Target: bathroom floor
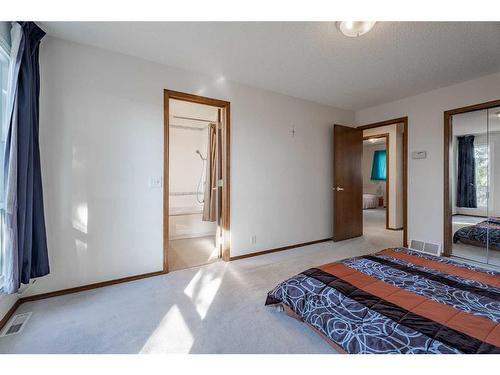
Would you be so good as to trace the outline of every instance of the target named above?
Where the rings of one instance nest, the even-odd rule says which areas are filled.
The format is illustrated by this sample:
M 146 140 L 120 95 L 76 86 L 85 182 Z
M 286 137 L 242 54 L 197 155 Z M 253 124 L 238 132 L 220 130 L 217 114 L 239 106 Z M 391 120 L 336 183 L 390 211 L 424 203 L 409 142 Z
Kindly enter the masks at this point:
M 219 259 L 215 243 L 215 236 L 206 236 L 201 237 L 173 240 L 169 241 L 169 252 L 168 254 L 169 270 L 172 271 L 198 266 L 214 262 Z

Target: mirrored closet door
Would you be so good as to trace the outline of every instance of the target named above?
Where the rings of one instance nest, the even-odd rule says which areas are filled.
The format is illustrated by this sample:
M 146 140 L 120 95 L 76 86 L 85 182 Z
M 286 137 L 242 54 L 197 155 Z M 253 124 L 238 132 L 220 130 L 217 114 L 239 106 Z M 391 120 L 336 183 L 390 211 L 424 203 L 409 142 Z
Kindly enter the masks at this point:
M 500 107 L 489 108 L 451 115 L 449 119 L 450 132 L 449 149 L 449 194 L 451 227 L 451 255 L 473 261 L 500 266 Z
M 487 117 L 488 125 L 488 162 L 489 166 L 488 173 L 488 216 L 489 224 L 487 229 L 488 239 L 487 238 L 488 250 L 487 263 L 500 267 L 500 106 L 488 109 Z

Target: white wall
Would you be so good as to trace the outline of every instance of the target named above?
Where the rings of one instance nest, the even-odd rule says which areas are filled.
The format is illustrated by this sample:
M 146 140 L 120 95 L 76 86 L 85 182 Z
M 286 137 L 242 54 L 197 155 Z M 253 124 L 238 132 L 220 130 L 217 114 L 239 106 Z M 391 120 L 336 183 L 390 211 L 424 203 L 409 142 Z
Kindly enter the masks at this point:
M 208 145 L 208 124 L 198 121 L 176 118 L 176 116 L 207 119 L 213 121 L 217 121 L 217 108 L 203 105 L 175 100 L 170 100 L 170 119 L 169 148 L 170 168 L 169 181 L 171 194 L 182 193 L 196 192 L 200 179 L 200 173 L 205 179 L 205 171 L 204 164 L 196 150 L 199 150 L 204 157 L 206 157 Z M 172 212 L 177 208 L 186 208 L 188 207 L 202 209 L 203 204 L 198 203 L 195 195 L 187 196 L 181 196 L 171 195 L 169 198 L 169 206 Z M 198 198 L 203 198 L 203 186 L 200 187 L 201 194 Z M 184 128 L 175 127 L 175 125 L 183 126 Z
M 363 130 L 363 137 L 375 136 L 385 134 L 389 134 L 389 213 L 389 228 L 394 229 L 401 229 L 403 226 L 403 197 L 402 193 L 403 185 L 403 161 L 402 157 L 403 153 L 402 130 L 402 124 L 395 124 Z
M 162 264 L 162 190 L 148 188 L 148 177 L 162 174 L 163 130 L 163 92 L 165 88 L 231 101 L 231 255 L 235 256 L 260 250 L 332 237 L 332 123 L 354 123 L 354 112 L 340 110 L 294 98 L 244 86 L 98 49 L 47 37 L 42 42 L 40 58 L 41 63 L 40 134 L 43 181 L 51 274 L 38 280 L 28 293 L 34 294 L 142 273 L 161 270 Z M 258 241 L 254 246 L 250 243 L 254 233 Z
M 170 145 L 169 149 L 170 167 L 169 181 L 171 193 L 196 193 L 201 173 L 205 178 L 205 173 L 203 161 L 195 151 L 199 149 L 203 156 L 207 155 L 208 130 L 191 130 L 176 128 L 170 128 L 169 141 Z M 189 207 L 204 206 L 196 201 L 196 196 L 176 196 L 170 196 L 170 208 L 183 207 Z M 203 196 L 203 188 L 201 188 L 201 199 Z
M 405 116 L 409 117 L 408 134 L 409 138 L 408 183 L 408 223 L 409 239 L 416 238 L 442 244 L 443 236 L 443 141 L 444 133 L 443 126 L 443 112 L 447 110 L 473 104 L 500 99 L 500 73 L 487 76 L 396 101 L 358 111 L 356 113 L 356 123 L 360 125 Z M 427 159 L 411 160 L 411 151 L 427 150 Z

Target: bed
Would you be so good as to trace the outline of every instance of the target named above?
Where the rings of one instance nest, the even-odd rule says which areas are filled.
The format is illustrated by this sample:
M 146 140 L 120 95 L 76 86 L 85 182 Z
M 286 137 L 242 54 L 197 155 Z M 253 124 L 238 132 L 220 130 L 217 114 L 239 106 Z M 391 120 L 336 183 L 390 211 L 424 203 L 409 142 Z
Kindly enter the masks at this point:
M 500 250 L 500 218 L 490 218 L 477 224 L 469 226 L 463 227 L 456 231 L 453 236 L 453 242 L 456 243 L 461 242 L 465 244 L 481 247 L 487 247 L 490 249 Z
M 309 269 L 281 283 L 268 293 L 266 304 L 282 306 L 288 314 L 308 324 L 339 352 L 358 353 L 500 353 L 500 273 L 471 266 L 404 248 L 390 248 L 371 255 L 351 258 Z
M 363 196 L 363 209 L 368 209 L 377 208 L 378 206 L 378 202 L 379 200 L 377 195 L 373 194 L 364 193 Z

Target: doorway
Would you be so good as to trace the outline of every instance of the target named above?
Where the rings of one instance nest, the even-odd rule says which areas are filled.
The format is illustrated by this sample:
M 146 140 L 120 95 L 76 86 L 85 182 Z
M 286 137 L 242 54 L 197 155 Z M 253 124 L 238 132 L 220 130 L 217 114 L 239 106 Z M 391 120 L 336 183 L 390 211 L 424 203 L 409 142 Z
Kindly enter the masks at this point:
M 407 246 L 407 181 L 408 117 L 403 117 L 353 128 L 338 125 L 334 125 L 334 200 L 335 204 L 334 231 L 334 242 L 363 235 L 375 239 L 382 244 L 386 238 L 387 242 Z
M 389 214 L 390 210 L 389 203 L 390 179 L 390 133 L 376 134 L 371 136 L 363 135 L 362 173 L 363 181 L 363 233 L 374 231 L 379 231 L 385 229 L 389 229 Z
M 164 132 L 165 136 L 164 161 L 164 271 L 172 271 L 204 265 L 221 259 L 226 260 L 230 259 L 229 226 L 230 201 L 229 196 L 229 116 L 230 106 L 229 102 L 168 90 L 164 90 Z

